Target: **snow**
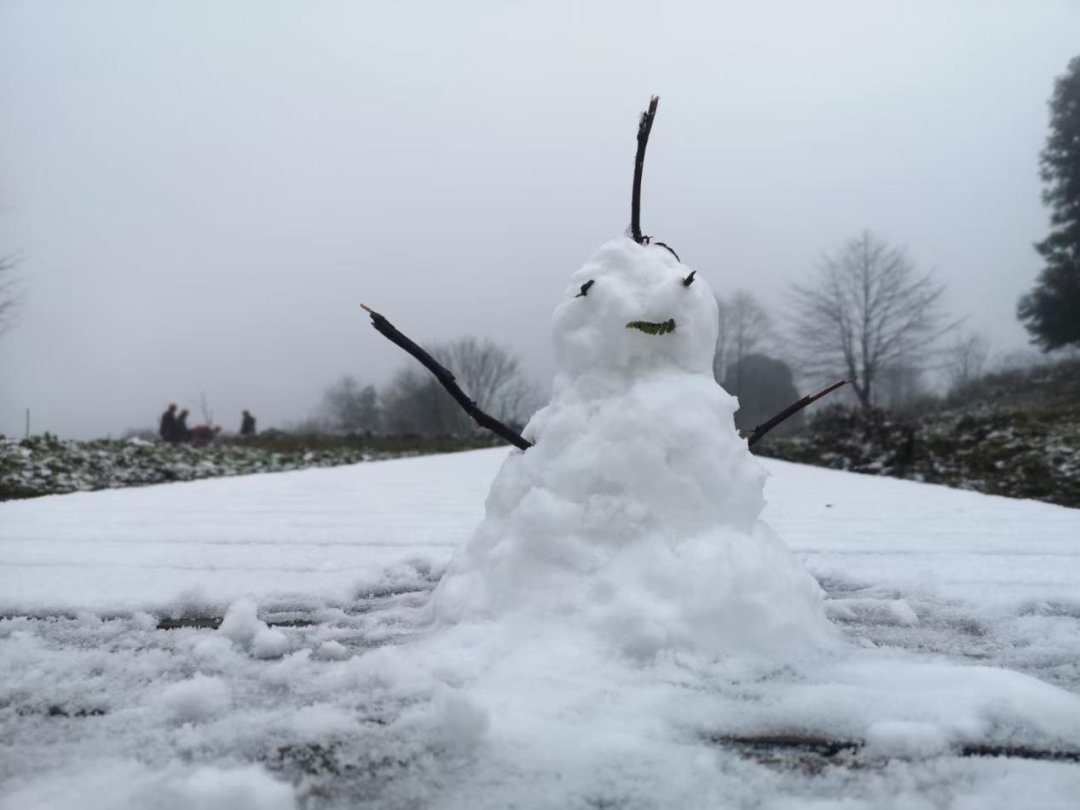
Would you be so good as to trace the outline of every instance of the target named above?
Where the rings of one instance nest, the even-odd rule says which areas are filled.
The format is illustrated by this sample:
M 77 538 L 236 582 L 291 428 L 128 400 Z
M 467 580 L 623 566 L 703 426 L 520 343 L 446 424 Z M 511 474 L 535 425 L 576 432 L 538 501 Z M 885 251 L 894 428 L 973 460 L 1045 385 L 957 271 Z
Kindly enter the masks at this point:
M 222 769 L 210 766 L 189 767 L 173 766 L 158 770 L 148 769 L 132 761 L 103 763 L 71 774 L 63 781 L 38 782 L 0 799 L 0 807 L 22 810 L 47 810 L 78 807 L 83 810 L 191 810 L 295 810 L 297 803 L 290 787 L 274 780 L 258 767 L 250 766 Z
M 252 598 L 242 598 L 230 605 L 226 611 L 219 629 L 220 633 L 234 642 L 243 645 L 250 645 L 260 631 L 268 628 L 266 624 L 258 619 L 257 614 L 258 605 Z
M 0 530 L 5 575 L 0 590 L 0 614 L 66 612 L 86 609 L 112 613 L 137 610 L 222 613 L 231 603 L 248 595 L 258 601 L 268 596 L 299 607 L 349 603 L 359 594 L 376 587 L 409 587 L 426 575 L 410 565 L 414 559 L 445 562 L 453 548 L 461 544 L 482 518 L 484 498 L 498 463 L 491 455 L 467 453 L 426 458 L 417 464 L 377 464 L 209 480 L 4 502 Z M 48 574 L 44 577 L 20 576 L 17 572 Z M 434 509 L 438 522 L 429 522 Z
M 689 286 L 683 283 L 693 270 L 679 262 L 664 247 L 639 245 L 625 236 L 605 243 L 572 275 L 564 294 L 565 301 L 554 311 L 553 340 L 557 364 L 565 384 L 587 386 L 594 375 L 612 382 L 615 377 L 627 383 L 645 369 L 667 368 L 690 374 L 711 374 L 718 329 L 718 312 L 716 300 L 704 279 L 697 275 Z M 676 328 L 670 335 L 654 336 L 627 327 L 635 321 L 663 322 L 674 318 Z M 587 282 L 594 282 L 583 297 L 578 294 Z
M 526 452 L 502 450 L 0 503 L 0 807 L 558 807 L 1074 808 L 1080 788 L 1080 511 L 755 459 L 733 432 L 734 401 L 709 379 L 716 315 L 712 294 L 666 251 L 620 239 L 607 244 L 574 276 L 554 320 L 560 369 L 551 403 L 525 429 L 537 444 Z M 670 321 L 676 327 L 650 336 L 625 324 Z
M 272 659 L 281 658 L 289 648 L 289 639 L 283 632 L 271 628 L 257 617 L 257 605 L 253 599 L 246 597 L 231 604 L 227 610 L 219 628 L 221 634 L 235 643 L 245 648 L 249 648 L 254 657 L 262 659 Z
M 177 722 L 199 722 L 209 720 L 224 713 L 231 703 L 228 685 L 223 679 L 197 675 L 193 678 L 170 685 L 163 690 L 161 700 L 170 717 Z
M 265 659 L 272 659 L 281 658 L 289 648 L 289 641 L 287 636 L 281 631 L 266 627 L 258 629 L 252 641 L 252 653 L 256 658 Z
M 847 640 L 844 652 L 812 666 L 752 676 L 703 670 L 670 655 L 629 665 L 581 638 L 581 627 L 556 626 L 511 639 L 480 625 L 441 645 L 426 621 L 427 596 L 435 579 L 482 518 L 484 493 L 512 451 L 493 450 L 337 468 L 61 496 L 0 505 L 0 635 L 0 807 L 197 807 L 196 785 L 236 806 L 488 806 L 651 806 L 1072 808 L 1080 787 L 1076 763 L 958 756 L 963 742 L 1077 750 L 1080 679 L 1080 512 L 1055 506 L 769 461 L 764 518 L 854 617 L 835 623 Z M 189 616 L 219 616 L 245 597 L 257 606 L 256 631 L 268 620 L 291 641 L 289 653 L 264 661 L 211 625 L 159 631 L 157 621 L 186 605 Z M 723 738 L 795 732 L 866 741 L 865 750 L 819 767 L 801 767 L 799 754 L 775 754 L 782 767 Z M 167 710 L 169 690 L 211 679 L 227 685 L 230 702 L 186 723 Z M 476 655 L 487 635 L 506 645 L 501 661 Z M 903 599 L 918 623 L 898 623 L 892 603 Z M 212 576 L 225 555 L 238 582 Z

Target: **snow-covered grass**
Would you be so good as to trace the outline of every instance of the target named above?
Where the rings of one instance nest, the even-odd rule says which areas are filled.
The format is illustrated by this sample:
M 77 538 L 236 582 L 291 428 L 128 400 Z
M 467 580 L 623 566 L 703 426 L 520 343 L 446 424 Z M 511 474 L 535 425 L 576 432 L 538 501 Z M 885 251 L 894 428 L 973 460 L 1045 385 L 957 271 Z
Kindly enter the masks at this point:
M 506 449 L 15 501 L 0 505 L 0 807 L 440 807 L 1073 808 L 1080 790 L 1080 510 L 770 461 L 765 519 L 828 591 L 827 611 L 844 639 L 837 649 L 786 665 L 676 654 L 636 660 L 586 642 L 582 628 L 569 620 L 507 630 L 496 620 L 440 629 L 430 623 L 429 594 L 453 555 L 480 523 L 489 486 L 507 453 Z
M 65 440 L 45 433 L 18 441 L 0 436 L 0 501 L 57 494 L 258 473 L 287 471 L 490 446 L 491 442 L 482 437 L 475 438 L 367 437 L 363 436 L 299 435 L 270 432 L 254 437 L 221 437 L 206 445 L 174 444 L 139 437 L 85 441 Z
M 846 470 L 937 483 L 987 493 L 1040 500 L 1080 508 L 1080 364 L 1073 361 L 1050 367 L 988 376 L 980 383 L 918 415 L 899 418 L 882 411 L 868 413 L 840 407 L 824 408 L 809 421 L 809 430 L 800 436 L 766 438 L 755 450 L 764 456 Z

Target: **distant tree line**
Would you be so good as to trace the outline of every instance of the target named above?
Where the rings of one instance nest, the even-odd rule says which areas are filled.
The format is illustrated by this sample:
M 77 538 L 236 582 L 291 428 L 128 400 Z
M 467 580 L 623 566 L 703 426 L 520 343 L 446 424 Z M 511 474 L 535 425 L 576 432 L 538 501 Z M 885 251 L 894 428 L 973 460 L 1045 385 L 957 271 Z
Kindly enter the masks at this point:
M 715 371 L 717 380 L 741 399 L 747 412 L 755 399 L 766 395 L 748 369 L 752 363 L 758 376 L 768 368 L 771 391 L 790 393 L 780 381 L 791 362 L 799 369 L 800 382 L 815 384 L 840 375 L 854 380 L 850 388 L 860 410 L 888 409 L 899 412 L 932 398 L 923 381 L 927 372 L 936 373 L 951 397 L 973 392 L 987 371 L 990 348 L 984 337 L 973 334 L 955 336 L 960 321 L 949 317 L 943 308 L 944 286 L 929 272 L 919 273 L 905 251 L 866 231 L 826 252 L 806 282 L 793 286 L 787 333 L 778 335 L 767 312 L 745 291 L 719 302 L 721 320 Z M 1056 80 L 1049 103 L 1051 127 L 1039 159 L 1043 201 L 1050 211 L 1050 233 L 1034 246 L 1044 263 L 1035 285 L 1018 303 L 1017 314 L 1037 346 L 1045 352 L 1080 348 L 1080 59 L 1077 55 Z M 1036 357 L 1008 358 L 998 369 L 1038 365 Z
M 735 424 L 744 433 L 796 399 L 836 379 L 853 378 L 856 382 L 805 415 L 810 419 L 820 407 L 848 406 L 865 415 L 884 411 L 908 418 L 977 400 L 987 391 L 984 381 L 998 375 L 1054 365 L 1062 360 L 1061 352 L 1043 357 L 1033 351 L 1020 351 L 992 359 L 990 343 L 982 335 L 961 331 L 962 319 L 951 316 L 944 306 L 945 287 L 932 272 L 920 272 L 905 250 L 866 230 L 825 251 L 801 283 L 792 284 L 786 307 L 770 311 L 751 293 L 742 289 L 717 300 L 720 322 L 714 372 L 717 382 L 741 401 Z M 800 432 L 806 423 L 798 416 L 778 430 L 775 436 Z
M 924 377 L 935 372 L 954 385 L 973 377 L 986 358 L 985 340 L 972 336 L 947 349 L 940 344 L 959 322 L 947 316 L 942 304 L 945 288 L 929 273 L 919 273 L 905 251 L 866 231 L 825 252 L 803 282 L 792 286 L 787 309 L 777 319 L 749 292 L 742 290 L 718 299 L 720 324 L 714 371 L 715 380 L 741 401 L 735 424 L 745 433 L 803 395 L 837 379 L 853 379 L 848 395 L 863 412 L 881 408 L 899 411 L 928 395 Z M 776 435 L 800 431 L 805 421 L 801 413 L 779 428 Z
M 826 253 L 808 281 L 793 288 L 791 307 L 778 321 L 750 291 L 739 290 L 718 299 L 718 338 L 713 370 L 716 381 L 740 400 L 735 426 L 745 434 L 822 383 L 854 377 L 855 403 L 863 410 L 883 407 L 896 410 L 926 394 L 921 380 L 925 372 L 938 370 L 956 387 L 977 378 L 987 358 L 985 340 L 971 335 L 946 348 L 937 345 L 955 326 L 940 306 L 944 288 L 929 273 L 919 274 L 905 252 L 866 231 Z M 427 437 L 472 437 L 484 434 L 427 370 L 409 359 L 382 389 L 346 374 L 326 389 L 315 415 L 297 428 L 304 432 Z M 464 391 L 486 412 L 519 431 L 542 402 L 536 387 L 527 379 L 515 355 L 490 340 L 464 337 L 426 348 L 435 359 L 451 371 Z M 801 412 L 778 428 L 774 436 L 799 432 L 806 417 Z
M 713 370 L 716 381 L 741 401 L 735 424 L 744 434 L 806 393 L 836 379 L 851 379 L 849 401 L 863 413 L 882 409 L 900 413 L 933 406 L 943 395 L 972 389 L 987 371 L 991 348 L 983 336 L 957 332 L 962 320 L 950 316 L 944 306 L 945 287 L 931 271 L 921 272 L 905 250 L 866 230 L 824 251 L 803 282 L 792 285 L 787 308 L 776 317 L 749 291 L 739 290 L 718 299 L 718 338 Z M 483 433 L 423 367 L 407 361 L 382 390 L 345 375 L 326 390 L 317 413 L 305 428 L 336 433 L 468 437 Z M 465 337 L 427 348 L 436 360 L 451 370 L 462 387 L 484 411 L 519 430 L 542 401 L 511 352 L 488 340 Z M 800 431 L 805 422 L 802 413 L 781 426 L 775 435 Z M 997 365 L 999 369 L 1033 364 L 1027 357 Z M 1043 349 L 1062 344 L 1057 338 L 1036 338 Z M 1080 211 L 1080 203 L 1071 203 L 1070 211 Z
M 316 415 L 302 427 L 311 431 L 349 434 L 471 437 L 485 433 L 464 412 L 427 370 L 411 361 L 399 370 L 381 392 L 372 384 L 363 385 L 352 375 L 343 376 L 325 391 Z M 536 389 L 523 372 L 517 359 L 511 352 L 491 341 L 467 337 L 426 347 L 436 360 L 451 371 L 460 385 L 481 409 L 519 431 L 541 402 Z

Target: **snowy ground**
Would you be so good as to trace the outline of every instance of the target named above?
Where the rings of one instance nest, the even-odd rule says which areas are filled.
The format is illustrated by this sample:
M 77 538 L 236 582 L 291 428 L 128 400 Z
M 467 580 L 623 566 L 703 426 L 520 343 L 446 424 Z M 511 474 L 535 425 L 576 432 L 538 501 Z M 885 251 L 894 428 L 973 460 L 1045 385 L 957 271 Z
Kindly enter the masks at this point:
M 1080 511 L 900 481 L 771 462 L 766 519 L 827 589 L 829 613 L 848 641 L 841 652 L 773 670 L 746 659 L 707 664 L 679 656 L 624 662 L 580 644 L 574 627 L 536 627 L 514 638 L 495 624 L 436 634 L 425 623 L 425 600 L 451 555 L 479 523 L 489 484 L 507 451 L 493 450 L 353 466 L 50 497 L 0 505 L 0 808 L 444 806 L 461 807 L 1034 808 L 1080 807 Z

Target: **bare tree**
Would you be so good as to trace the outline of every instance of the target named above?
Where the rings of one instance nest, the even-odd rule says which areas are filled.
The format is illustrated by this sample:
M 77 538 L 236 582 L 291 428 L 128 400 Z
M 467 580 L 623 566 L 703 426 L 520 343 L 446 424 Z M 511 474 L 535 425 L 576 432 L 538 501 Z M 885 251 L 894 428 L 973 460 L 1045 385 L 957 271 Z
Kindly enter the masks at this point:
M 419 369 L 406 366 L 399 370 L 384 390 L 381 405 L 384 416 L 384 429 L 391 435 L 411 434 L 424 436 L 469 435 L 474 426 L 468 416 L 441 386 L 437 380 Z
M 200 392 L 199 401 L 199 408 L 203 420 L 202 424 L 211 427 L 213 426 L 213 412 L 210 407 L 209 402 L 204 392 Z
M 430 354 L 442 365 L 450 370 L 461 387 L 480 409 L 504 422 L 521 424 L 526 420 L 536 402 L 535 392 L 520 370 L 517 359 L 509 352 L 489 340 L 479 341 L 471 336 L 430 348 Z M 396 433 L 414 433 L 420 435 L 470 435 L 480 430 L 434 377 L 409 365 L 394 377 L 383 398 L 383 407 L 387 430 Z
M 730 393 L 738 394 L 739 380 L 744 359 L 759 351 L 772 335 L 773 330 L 771 317 L 752 294 L 742 289 L 725 298 L 718 298 L 719 312 L 719 335 L 714 363 L 714 376 L 726 386 L 733 385 L 735 390 L 728 389 Z
M 944 370 L 952 391 L 973 382 L 982 376 L 989 354 L 989 345 L 986 339 L 980 335 L 973 334 L 957 340 L 944 351 Z
M 353 376 L 345 375 L 325 391 L 320 408 L 321 415 L 332 431 L 347 433 L 379 433 L 381 425 L 381 416 L 376 389 L 370 385 L 362 387 Z
M 19 281 L 14 275 L 14 268 L 16 264 L 16 257 L 12 256 L 0 257 L 0 336 L 14 326 L 18 305 L 20 301 L 19 288 Z
M 453 371 L 458 381 L 480 408 L 507 421 L 519 420 L 529 415 L 524 409 L 534 404 L 534 391 L 522 373 L 517 358 L 511 353 L 489 340 L 479 341 L 472 337 L 464 337 L 448 344 L 433 353 L 437 359 Z
M 949 322 L 942 310 L 944 286 L 935 281 L 932 271 L 920 276 L 904 251 L 865 231 L 859 237 L 848 240 L 831 253 L 824 254 L 812 282 L 793 287 L 795 343 L 800 354 L 804 373 L 841 374 L 854 379 L 853 388 L 860 405 L 867 410 L 874 405 L 876 386 L 885 369 L 895 366 L 919 366 L 935 342 L 957 324 Z

